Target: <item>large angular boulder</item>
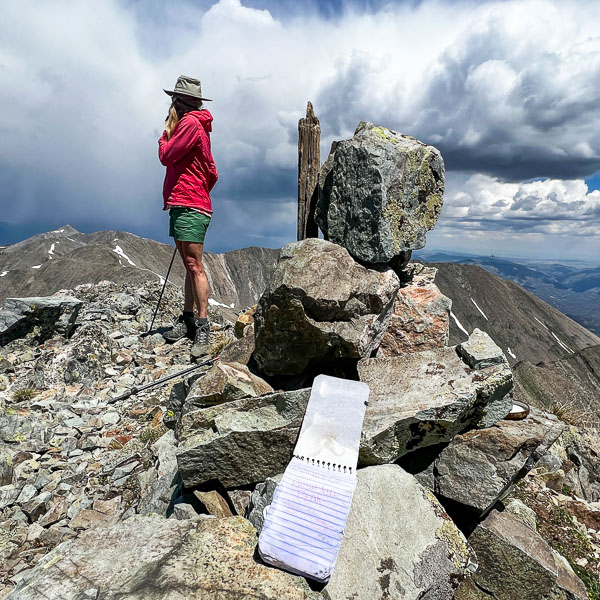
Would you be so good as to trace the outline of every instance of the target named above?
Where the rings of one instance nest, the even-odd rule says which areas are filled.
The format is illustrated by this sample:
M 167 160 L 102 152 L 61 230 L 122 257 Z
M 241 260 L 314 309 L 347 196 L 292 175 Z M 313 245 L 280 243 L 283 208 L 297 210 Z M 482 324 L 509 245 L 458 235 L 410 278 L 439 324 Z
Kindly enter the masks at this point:
M 225 362 L 221 360 L 212 366 L 210 370 L 201 378 L 196 379 L 189 390 L 184 405 L 183 410 L 184 414 L 194 407 L 217 404 L 233 401 L 248 397 L 255 397 L 275 392 L 273 388 L 264 380 L 250 372 L 247 366 L 234 362 Z
M 469 537 L 469 543 L 476 551 L 479 567 L 470 580 L 465 581 L 460 587 L 455 597 L 458 600 L 547 600 L 551 599 L 570 600 L 587 600 L 588 596 L 585 587 L 564 558 L 553 550 L 538 534 L 510 513 L 493 511 L 475 530 Z
M 255 350 L 253 355 L 261 371 L 268 375 L 294 375 L 304 372 L 311 363 L 347 358 L 360 358 L 369 356 L 378 346 L 388 324 L 394 299 L 400 282 L 391 268 L 369 269 L 359 264 L 341 246 L 319 239 L 311 238 L 285 246 L 281 251 L 279 262 L 266 290 L 259 301 L 255 317 Z
M 239 516 L 222 519 L 166 519 L 152 515 L 143 517 L 136 516 L 109 527 L 84 532 L 75 539 L 60 544 L 23 576 L 19 584 L 8 596 L 12 600 L 82 600 L 86 599 L 125 600 L 220 600 L 228 598 L 260 598 L 266 600 L 316 600 L 320 595 L 311 591 L 304 579 L 263 565 L 253 558 L 257 540 L 255 530 L 249 522 Z
M 323 165 L 319 177 L 319 197 L 316 208 L 315 218 L 326 239 L 343 246 L 357 259 L 371 263 L 397 262 L 400 267 L 409 259 L 411 250 L 425 247 L 425 233 L 435 226 L 442 209 L 445 172 L 443 158 L 438 150 L 411 137 L 371 123 L 360 122 L 351 140 L 334 142 L 329 157 Z
M 489 428 L 470 431 L 455 437 L 451 442 L 424 471 L 416 475 L 417 479 L 440 496 L 454 501 L 482 516 L 491 510 L 497 501 L 508 495 L 514 484 L 528 473 L 567 427 L 554 416 L 533 409 L 525 420 L 502 420 Z
M 384 465 L 358 470 L 358 482 L 340 551 L 332 577 L 322 594 L 328 600 L 384 598 L 390 600 L 426 598 L 438 600 L 450 600 L 459 582 L 475 568 L 474 557 L 463 536 L 434 497 L 411 476 L 396 465 Z
M 6 298 L 0 313 L 0 344 L 5 344 L 17 338 L 25 336 L 36 328 L 39 333 L 38 337 L 42 340 L 55 334 L 67 336 L 71 331 L 83 302 L 73 296 L 53 296 L 49 297 Z
M 415 270 L 411 279 L 407 284 L 399 289 L 395 300 L 389 325 L 382 339 L 377 356 L 382 357 L 393 356 L 422 351 L 446 346 L 449 338 L 449 318 L 452 301 L 442 294 L 434 282 L 437 269 L 417 263 L 413 266 Z
M 513 377 L 507 362 L 476 370 L 465 364 L 458 354 L 456 347 L 445 347 L 396 357 L 364 359 L 358 363 L 359 378 L 370 385 L 369 405 L 365 416 L 359 461 L 364 465 L 392 462 L 412 450 L 449 441 L 456 435 L 469 427 L 492 424 L 507 415 L 512 406 Z
M 177 427 L 178 442 L 177 461 L 185 486 L 191 488 L 217 479 L 226 487 L 238 487 L 259 482 L 284 471 L 292 456 L 293 449 L 304 415 L 310 394 L 310 388 L 300 390 L 276 393 L 256 398 L 248 398 L 212 407 L 198 409 L 183 415 Z

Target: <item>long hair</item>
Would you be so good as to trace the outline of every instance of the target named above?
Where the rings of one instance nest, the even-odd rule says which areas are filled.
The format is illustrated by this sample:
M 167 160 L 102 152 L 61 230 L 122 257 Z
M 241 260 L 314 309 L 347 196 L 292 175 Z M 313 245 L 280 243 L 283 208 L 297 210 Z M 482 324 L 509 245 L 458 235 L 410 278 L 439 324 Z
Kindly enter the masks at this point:
M 180 119 L 188 112 L 202 109 L 203 104 L 201 100 L 190 97 L 185 97 L 174 95 L 172 101 L 165 123 L 165 127 L 167 134 L 167 139 L 170 139 Z

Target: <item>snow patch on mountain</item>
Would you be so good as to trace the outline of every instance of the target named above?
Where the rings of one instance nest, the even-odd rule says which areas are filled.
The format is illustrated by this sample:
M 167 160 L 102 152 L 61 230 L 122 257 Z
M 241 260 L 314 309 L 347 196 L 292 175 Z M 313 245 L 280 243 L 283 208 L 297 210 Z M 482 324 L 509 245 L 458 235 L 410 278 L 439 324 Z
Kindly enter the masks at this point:
M 562 342 L 554 333 L 555 332 L 550 331 L 550 332 L 552 335 L 563 349 L 564 349 L 568 352 L 572 353 L 573 351 Z
M 130 265 L 135 266 L 137 265 L 127 256 L 119 245 L 116 245 L 113 251 L 123 258 L 128 261 Z
M 227 308 L 234 308 L 234 302 L 229 305 L 219 302 L 212 298 L 208 298 L 208 303 L 212 306 L 221 306 Z
M 473 298 L 471 296 L 471 300 L 478 310 L 486 320 L 489 320 L 485 314 Z
M 450 314 L 454 320 L 459 329 L 464 332 L 468 337 L 469 335 L 468 331 L 462 326 L 455 314 L 451 311 L 450 310 Z

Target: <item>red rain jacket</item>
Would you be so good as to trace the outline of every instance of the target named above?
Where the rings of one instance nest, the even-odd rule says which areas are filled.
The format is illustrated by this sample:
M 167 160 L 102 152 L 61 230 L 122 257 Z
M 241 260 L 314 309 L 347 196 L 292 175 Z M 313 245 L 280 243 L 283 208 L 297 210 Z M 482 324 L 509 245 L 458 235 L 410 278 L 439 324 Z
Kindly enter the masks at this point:
M 210 192 L 218 179 L 218 175 L 211 151 L 210 135 L 213 117 L 207 109 L 187 112 L 175 127 L 171 139 L 167 140 L 166 130 L 159 140 L 159 159 L 167 168 L 163 187 L 164 211 L 174 206 L 194 208 L 212 215 Z

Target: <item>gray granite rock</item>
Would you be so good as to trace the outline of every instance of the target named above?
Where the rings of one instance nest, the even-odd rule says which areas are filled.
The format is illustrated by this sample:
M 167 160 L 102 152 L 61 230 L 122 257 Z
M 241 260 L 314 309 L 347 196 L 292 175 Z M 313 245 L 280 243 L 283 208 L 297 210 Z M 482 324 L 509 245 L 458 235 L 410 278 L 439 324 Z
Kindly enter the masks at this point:
M 0 441 L 11 443 L 24 443 L 47 442 L 51 433 L 40 420 L 33 415 L 26 415 L 18 414 L 13 411 L 0 411 Z
M 192 519 L 199 516 L 191 504 L 183 503 L 179 503 L 174 505 L 173 510 L 171 517 L 178 520 Z
M 329 156 L 321 169 L 319 177 L 319 195 L 315 218 L 326 239 L 343 246 L 356 258 L 371 263 L 386 263 L 398 258 L 405 264 L 412 250 L 425 247 L 425 233 L 434 227 L 440 214 L 443 202 L 445 171 L 443 160 L 438 150 L 411 137 L 371 123 L 360 122 L 352 139 L 334 143 Z
M 140 500 L 137 513 L 142 514 L 156 513 L 165 516 L 169 510 L 174 499 L 179 482 L 176 454 L 176 444 L 174 431 L 169 430 L 154 443 L 152 448 L 158 462 L 156 470 L 157 476 L 150 484 Z
M 49 297 L 7 298 L 0 313 L 0 343 L 4 343 L 25 335 L 37 327 L 44 338 L 48 337 L 54 333 L 65 336 L 69 334 L 73 327 L 83 302 L 73 296 L 51 296 Z
M 50 492 L 43 492 L 28 501 L 23 503 L 21 507 L 23 511 L 31 521 L 36 521 L 41 516 L 46 513 L 50 506 L 52 496 Z
M 265 482 L 258 484 L 251 495 L 247 518 L 254 526 L 259 534 L 261 532 L 266 514 L 265 509 L 272 503 L 273 495 L 278 484 L 283 476 L 283 472 L 273 477 L 267 478 Z
M 293 375 L 301 373 L 311 364 L 343 358 L 359 358 L 369 356 L 378 346 L 388 324 L 395 295 L 400 284 L 397 276 L 390 268 L 368 269 L 356 262 L 343 247 L 320 239 L 311 238 L 285 246 L 281 251 L 279 262 L 266 290 L 260 299 L 255 316 L 255 350 L 253 355 L 261 371 L 268 375 Z
M 506 363 L 507 360 L 502 350 L 492 339 L 487 333 L 477 328 L 475 328 L 470 335 L 468 340 L 457 345 L 457 352 L 470 367 L 474 369 L 481 369 L 496 364 Z
M 401 600 L 423 598 L 442 600 L 452 600 L 457 583 L 475 568 L 474 557 L 462 534 L 453 523 L 433 495 L 424 488 L 410 475 L 395 465 L 384 465 L 358 470 L 358 482 L 340 551 L 332 577 L 323 591 L 324 598 L 331 600 L 384 598 L 391 600 Z
M 20 489 L 11 484 L 0 486 L 0 510 L 12 505 L 15 503 L 20 493 Z
M 526 505 L 520 500 L 516 498 L 512 498 L 506 501 L 505 508 L 509 513 L 513 515 L 532 529 L 537 531 L 537 517 L 535 511 Z
M 310 388 L 288 392 L 281 392 L 255 398 L 248 398 L 212 407 L 195 410 L 183 415 L 177 429 L 178 440 L 177 461 L 185 487 L 194 487 L 212 480 L 218 480 L 226 487 L 237 487 L 262 481 L 283 471 L 291 458 L 293 449 L 310 395 Z
M 13 475 L 14 471 L 13 466 L 13 453 L 6 447 L 0 447 L 0 487 L 13 483 Z
M 275 392 L 273 388 L 261 378 L 250 372 L 247 366 L 236 362 L 229 363 L 219 359 L 203 377 L 199 378 L 193 383 L 184 403 L 183 414 L 200 406 L 213 405 L 237 400 L 248 397 L 255 397 Z
M 247 365 L 249 362 L 254 351 L 255 347 L 254 322 L 246 326 L 243 337 L 232 341 L 220 352 L 221 360 L 225 362 L 235 362 Z
M 509 494 L 515 483 L 525 476 L 567 427 L 554 416 L 533 409 L 525 420 L 504 420 L 487 429 L 472 430 L 455 437 L 426 470 L 416 476 L 419 481 L 434 491 L 439 496 L 452 500 L 481 515 L 486 515 L 496 503 Z
M 512 374 L 506 362 L 477 370 L 468 367 L 457 354 L 455 347 L 445 347 L 396 357 L 364 359 L 358 363 L 359 378 L 370 385 L 369 405 L 365 416 L 359 461 L 364 465 L 392 462 L 410 451 L 427 446 L 449 441 L 463 429 L 477 425 L 484 419 L 494 422 L 504 417 L 513 405 L 510 395 L 513 385 Z
M 255 530 L 249 522 L 240 517 L 221 519 L 166 519 L 155 516 L 134 517 L 110 527 L 84 532 L 75 539 L 63 543 L 41 559 L 34 568 L 24 574 L 16 588 L 6 598 L 12 600 L 88 600 L 180 600 L 221 600 L 237 598 L 260 598 L 264 600 L 316 600 L 320 595 L 311 591 L 304 579 L 265 566 L 254 560 L 253 555 L 257 540 Z
M 486 593 L 495 600 L 546 600 L 550 599 L 573 600 L 587 600 L 588 596 L 584 586 L 563 557 L 554 552 L 546 542 L 534 531 L 509 512 L 492 511 L 469 537 L 469 543 L 476 552 L 480 568 L 472 575 L 472 581 L 463 583 L 454 597 L 458 600 L 475 600 L 479 598 L 487 598 Z
M 232 489 L 227 492 L 229 500 L 232 505 L 234 509 L 234 514 L 241 516 L 245 516 L 247 512 L 251 497 L 251 491 L 242 489 Z

